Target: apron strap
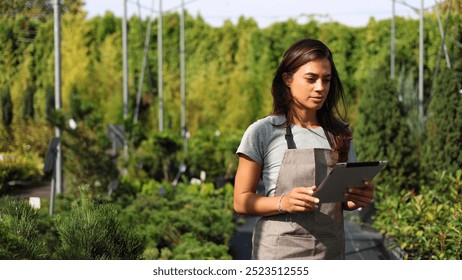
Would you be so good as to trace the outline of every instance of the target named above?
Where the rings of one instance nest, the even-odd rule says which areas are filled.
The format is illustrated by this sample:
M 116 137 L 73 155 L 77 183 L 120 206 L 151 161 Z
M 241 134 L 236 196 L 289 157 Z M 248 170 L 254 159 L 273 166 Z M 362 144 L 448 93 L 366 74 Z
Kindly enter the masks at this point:
M 290 125 L 286 127 L 286 131 L 285 138 L 287 143 L 288 149 L 296 149 L 296 145 L 293 139 L 293 136 Z

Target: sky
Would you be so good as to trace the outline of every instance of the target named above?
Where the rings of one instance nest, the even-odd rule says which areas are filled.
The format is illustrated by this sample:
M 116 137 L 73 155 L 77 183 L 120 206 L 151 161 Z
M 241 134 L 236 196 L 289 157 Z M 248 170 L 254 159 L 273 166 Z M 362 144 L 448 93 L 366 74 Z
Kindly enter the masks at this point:
M 275 22 L 285 21 L 291 18 L 301 23 L 306 22 L 309 16 L 314 16 L 315 20 L 319 22 L 336 21 L 349 26 L 356 27 L 367 25 L 371 17 L 379 20 L 390 18 L 392 14 L 392 0 L 184 0 L 186 11 L 195 17 L 200 14 L 204 20 L 213 26 L 220 27 L 227 18 L 235 23 L 240 16 L 251 17 L 257 21 L 260 28 L 264 28 Z M 117 16 L 122 17 L 124 0 L 85 0 L 86 4 L 84 8 L 88 13 L 88 17 L 103 15 L 107 11 L 111 11 Z M 160 9 L 160 0 L 127 0 L 127 16 L 140 15 L 144 17 L 151 15 L 157 16 Z M 420 9 L 422 1 L 426 9 L 435 5 L 436 0 L 396 0 L 395 10 L 396 16 L 419 18 L 415 9 Z M 162 11 L 178 11 L 182 0 L 162 0 Z

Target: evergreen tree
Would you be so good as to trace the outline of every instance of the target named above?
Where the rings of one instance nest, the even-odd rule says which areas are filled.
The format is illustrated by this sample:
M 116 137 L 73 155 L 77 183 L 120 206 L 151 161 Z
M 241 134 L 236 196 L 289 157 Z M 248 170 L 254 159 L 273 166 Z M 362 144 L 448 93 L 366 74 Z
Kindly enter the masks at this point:
M 12 80 L 16 70 L 15 68 L 17 64 L 17 57 L 15 54 L 15 45 L 16 39 L 13 31 L 14 21 L 10 19 L 0 19 L 0 41 L 2 42 L 0 45 L 0 73 L 3 73 L 0 76 L 0 84 L 11 84 Z
M 454 172 L 462 166 L 462 130 L 462 103 L 461 84 L 462 76 L 460 71 L 444 68 L 439 75 L 436 84 L 433 96 L 429 106 L 429 112 L 427 124 L 427 139 L 425 143 L 422 166 L 428 178 L 433 175 L 433 171 L 444 170 L 448 172 Z
M 10 128 L 13 118 L 13 106 L 10 93 L 9 88 L 5 87 L 6 88 L 3 88 L 0 94 L 0 98 L 2 113 L 2 124 L 8 129 Z
M 354 141 L 359 161 L 380 160 L 388 160 L 388 165 L 386 171 L 375 183 L 387 182 L 399 188 L 408 187 L 415 187 L 418 173 L 417 166 L 418 161 L 415 151 L 415 143 L 411 142 L 409 125 L 408 127 L 405 122 L 403 106 L 399 101 L 393 82 L 389 80 L 388 73 L 379 70 L 371 71 L 371 73 L 364 87 L 364 92 L 360 98 L 359 105 L 359 115 L 358 122 L 354 130 Z
M 55 95 L 54 88 L 50 86 L 48 86 L 45 91 L 45 97 L 46 101 L 45 105 L 46 113 L 46 120 L 48 120 L 49 121 L 52 116 L 52 113 L 55 109 Z
M 0 0 L 0 10 L 1 12 L 0 17 L 19 17 L 24 16 L 30 18 L 34 18 L 44 20 L 52 18 L 54 10 L 53 9 L 53 0 Z M 82 8 L 84 4 L 82 0 L 63 0 L 65 1 L 60 1 L 61 11 L 65 13 L 68 12 L 74 13 Z
M 88 184 L 94 193 L 98 193 L 105 192 L 109 182 L 118 176 L 118 172 L 114 162 L 106 151 L 110 148 L 110 142 L 106 135 L 106 131 L 102 119 L 102 112 L 97 111 L 94 104 L 81 100 L 77 91 L 73 91 L 71 116 L 76 122 L 76 128 L 67 126 L 65 121 L 57 124 L 63 131 L 62 143 L 63 149 L 63 164 L 66 177 L 70 186 L 76 186 L 82 184 Z M 61 121 L 65 119 L 65 115 L 60 110 L 61 116 Z
M 94 83 L 98 85 L 95 89 L 94 94 L 100 105 L 101 111 L 104 115 L 104 123 L 106 124 L 123 123 L 123 101 L 121 87 L 122 89 L 122 64 L 121 35 L 119 31 L 119 33 L 108 35 L 99 47 L 99 59 L 95 61 L 93 66 L 94 70 Z
M 417 85 L 415 81 L 413 71 L 408 71 L 403 67 L 400 74 L 397 78 L 397 90 L 400 101 L 403 107 L 405 114 L 405 123 L 409 126 L 410 132 L 410 141 L 416 145 L 416 155 L 418 159 L 421 159 L 422 153 L 422 147 L 425 137 L 425 120 L 419 117 L 418 90 Z
M 34 118 L 34 98 L 35 90 L 33 86 L 29 85 L 28 85 L 25 92 L 24 99 L 23 115 L 23 119 L 26 120 L 30 119 L 33 120 Z
M 34 209 L 23 200 L 17 197 L 3 196 L 0 199 L 0 259 L 5 260 L 16 260 L 27 259 L 31 260 L 46 259 L 48 254 L 46 244 L 43 239 L 43 236 L 39 229 L 40 220 L 38 211 Z
M 122 223 L 119 217 L 116 207 L 112 204 L 99 205 L 89 199 L 88 187 L 81 187 L 81 194 L 80 205 L 73 207 L 71 210 L 60 215 L 57 220 L 56 225 L 60 238 L 60 243 L 57 249 L 58 259 L 69 260 L 131 260 L 140 259 L 144 249 L 143 240 L 128 223 Z
M 235 45 L 233 68 L 229 74 L 229 82 L 224 93 L 226 97 L 225 99 L 226 103 L 223 113 L 222 121 L 219 125 L 220 131 L 239 128 L 244 124 L 250 124 L 261 116 L 259 115 L 262 104 L 256 101 L 259 97 L 258 87 L 262 85 L 256 84 L 259 79 L 255 79 L 256 71 L 255 67 L 251 63 L 254 55 L 251 51 L 253 34 L 258 30 L 256 21 L 250 20 L 245 20 L 241 18 L 238 23 L 236 30 L 241 30 L 242 34 L 236 40 Z
M 67 14 L 63 16 L 62 33 L 63 34 L 62 39 L 63 40 L 62 47 L 62 107 L 67 113 L 69 110 L 70 93 L 72 92 L 72 87 L 77 86 L 81 94 L 80 99 L 87 101 L 94 100 L 94 98 L 91 94 L 95 86 L 91 81 L 92 81 L 89 71 L 90 60 L 92 48 L 89 26 L 85 20 L 85 13 L 81 12 L 74 14 Z

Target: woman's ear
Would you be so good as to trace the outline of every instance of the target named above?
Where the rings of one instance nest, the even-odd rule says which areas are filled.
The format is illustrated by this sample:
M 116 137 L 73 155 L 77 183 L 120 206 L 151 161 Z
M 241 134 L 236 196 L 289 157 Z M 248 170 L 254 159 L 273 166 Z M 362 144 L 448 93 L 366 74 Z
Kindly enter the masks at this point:
M 287 87 L 290 87 L 291 79 L 292 81 L 291 77 L 291 75 L 290 77 L 287 73 L 283 73 L 282 76 L 282 78 Z

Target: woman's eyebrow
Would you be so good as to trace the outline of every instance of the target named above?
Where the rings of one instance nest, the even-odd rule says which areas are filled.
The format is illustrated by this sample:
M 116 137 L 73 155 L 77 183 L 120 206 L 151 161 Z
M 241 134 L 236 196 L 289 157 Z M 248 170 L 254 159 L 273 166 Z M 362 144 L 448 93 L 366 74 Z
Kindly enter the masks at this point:
M 313 76 L 318 77 L 319 75 L 319 74 L 311 72 L 308 72 L 304 73 L 304 76 Z M 329 77 L 331 76 L 330 72 L 329 74 L 323 75 L 325 77 Z

